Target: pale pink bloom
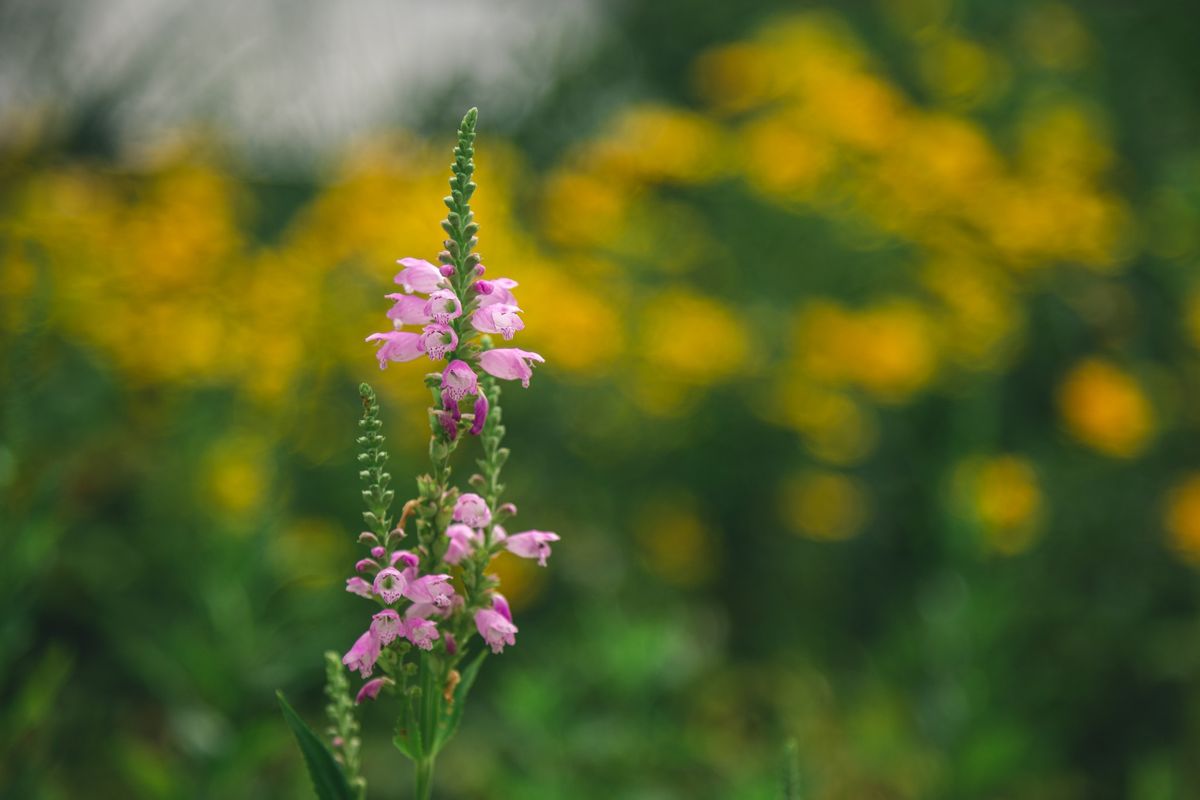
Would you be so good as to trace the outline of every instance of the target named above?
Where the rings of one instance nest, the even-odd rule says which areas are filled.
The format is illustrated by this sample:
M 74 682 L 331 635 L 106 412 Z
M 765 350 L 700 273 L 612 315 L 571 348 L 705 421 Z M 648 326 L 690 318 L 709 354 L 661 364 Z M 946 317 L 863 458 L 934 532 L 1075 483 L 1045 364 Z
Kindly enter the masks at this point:
M 474 618 L 477 629 L 494 653 L 501 653 L 505 645 L 515 645 L 515 635 L 518 631 L 517 627 L 500 613 L 492 609 L 481 609 L 475 613 Z
M 481 432 L 486 421 L 489 409 L 489 402 L 485 393 L 480 392 L 476 399 L 473 411 L 474 419 L 471 427 L 469 431 L 470 435 L 478 436 Z
M 418 358 L 425 350 L 421 335 L 416 333 L 397 331 L 374 333 L 366 338 L 366 342 L 377 341 L 382 343 L 378 348 L 376 354 L 381 369 L 386 368 L 388 362 L 406 362 Z
M 373 594 L 371 585 L 362 578 L 356 576 L 346 580 L 346 591 L 353 593 L 366 598 L 371 598 Z
M 437 607 L 444 608 L 449 606 L 454 595 L 454 590 L 448 583 L 451 576 L 446 574 L 424 576 L 412 582 L 405 588 L 404 596 L 416 603 L 423 604 L 432 604 Z
M 473 547 L 478 538 L 478 534 L 467 525 L 460 523 L 449 525 L 445 533 L 450 541 L 445 556 L 445 562 L 452 564 L 457 564 L 465 557 L 473 551 Z
M 373 587 L 376 594 L 380 596 L 388 605 L 396 602 L 403 594 L 408 585 L 405 577 L 394 567 L 387 567 L 376 576 Z
M 419 648 L 427 651 L 432 649 L 433 641 L 439 638 L 439 633 L 434 622 L 420 617 L 408 617 L 405 621 L 405 637 L 413 644 Z
M 438 360 L 444 357 L 446 353 L 455 349 L 458 343 L 458 337 L 452 328 L 447 325 L 437 322 L 426 325 L 419 337 L 421 349 L 428 355 L 431 360 Z
M 479 356 L 480 365 L 485 371 L 494 376 L 502 379 L 511 380 L 520 379 L 524 388 L 528 387 L 530 378 L 532 374 L 532 362 L 544 363 L 543 357 L 536 353 L 515 348 L 489 350 L 482 352 Z
M 400 285 L 405 292 L 410 294 L 415 291 L 427 294 L 434 291 L 444 285 L 445 281 L 439 269 L 427 261 L 420 259 L 410 257 L 401 259 L 396 262 L 405 267 L 395 277 L 395 282 Z
M 503 595 L 498 592 L 494 592 L 492 596 L 492 608 L 510 622 L 514 621 L 513 620 L 510 608 L 507 600 Z
M 559 541 L 560 537 L 556 533 L 532 530 L 508 536 L 505 542 L 506 549 L 522 558 L 537 558 L 540 566 L 546 566 L 546 560 L 551 554 L 550 542 Z
M 474 328 L 482 333 L 501 334 L 505 340 L 511 340 L 516 331 L 522 330 L 525 326 L 523 320 L 517 315 L 522 311 L 517 306 L 503 303 L 493 303 L 481 307 L 472 314 L 471 323 Z
M 389 678 L 385 677 L 381 677 L 370 680 L 362 686 L 357 694 L 355 702 L 359 705 L 365 699 L 376 699 L 384 685 L 390 685 L 394 682 Z
M 431 293 L 424 307 L 424 313 L 434 321 L 443 324 L 447 324 L 453 319 L 462 315 L 462 305 L 455 292 L 449 289 L 440 289 Z
M 402 561 L 406 567 L 414 568 L 419 565 L 419 556 L 408 550 L 399 550 L 392 553 L 390 561 L 391 565 L 395 566 L 398 562 Z
M 500 525 L 494 525 L 491 530 L 490 544 L 493 544 L 505 541 L 507 538 L 507 533 L 505 528 Z
M 367 631 L 359 637 L 349 651 L 342 658 L 342 663 L 352 670 L 358 670 L 363 678 L 369 677 L 380 654 L 379 642 L 371 632 Z
M 453 521 L 461 522 L 472 528 L 479 529 L 485 527 L 491 521 L 491 514 L 486 502 L 483 498 L 474 493 L 464 493 L 457 499 L 453 513 Z
M 516 299 L 510 290 L 518 285 L 516 281 L 508 278 L 499 278 L 492 280 L 478 281 L 475 288 L 479 294 L 479 303 L 480 307 L 497 304 L 517 305 Z M 483 283 L 487 286 L 479 286 Z
M 397 329 L 402 325 L 424 325 L 431 321 L 430 317 L 425 310 L 426 300 L 420 296 L 397 293 L 392 293 L 385 296 L 395 301 L 393 306 L 387 313 L 387 318 L 392 319 Z
M 477 376 L 471 366 L 464 361 L 456 359 L 447 364 L 443 371 L 442 376 L 441 388 L 444 395 L 448 394 L 453 400 L 457 401 L 469 394 L 476 394 L 478 390 Z
M 369 630 L 376 638 L 381 646 L 385 646 L 398 636 L 403 635 L 403 623 L 398 613 L 391 609 L 385 609 L 373 616 Z

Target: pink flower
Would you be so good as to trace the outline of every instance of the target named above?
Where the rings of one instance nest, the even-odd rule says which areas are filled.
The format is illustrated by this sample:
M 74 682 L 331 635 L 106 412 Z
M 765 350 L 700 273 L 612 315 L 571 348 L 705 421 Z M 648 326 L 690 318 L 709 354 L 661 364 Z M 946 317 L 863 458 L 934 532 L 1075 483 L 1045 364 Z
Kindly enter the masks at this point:
M 394 305 L 387 313 L 387 317 L 393 321 L 397 328 L 404 324 L 415 325 L 424 325 L 431 321 L 430 317 L 425 310 L 426 301 L 418 296 L 406 294 L 394 293 L 385 296 L 395 301 Z
M 473 547 L 478 538 L 478 534 L 467 525 L 461 523 L 449 525 L 445 533 L 450 540 L 445 556 L 445 561 L 450 564 L 457 564 L 473 551 Z
M 493 544 L 505 541 L 508 535 L 505 528 L 500 525 L 494 525 L 491 530 L 490 544 Z
M 406 362 L 418 358 L 425 350 L 421 335 L 409 332 L 390 331 L 372 334 L 366 338 L 366 342 L 377 341 L 383 342 L 376 353 L 381 369 L 386 368 L 388 361 L 397 362 Z
M 390 608 L 373 615 L 369 631 L 374 635 L 381 646 L 386 646 L 398 636 L 403 635 L 403 623 L 398 613 Z
M 381 677 L 370 680 L 363 685 L 357 694 L 355 702 L 359 705 L 365 699 L 376 699 L 384 685 L 390 685 L 394 682 L 389 678 L 385 677 Z
M 511 340 L 516 331 L 521 330 L 525 327 L 524 323 L 518 315 L 521 309 L 514 305 L 499 303 L 492 303 L 481 307 L 471 315 L 471 325 L 480 332 L 494 334 L 501 334 L 505 340 Z
M 419 337 L 421 350 L 427 354 L 431 360 L 437 360 L 443 358 L 447 352 L 454 350 L 457 346 L 458 340 L 457 334 L 447 325 L 437 322 L 426 325 Z
M 399 550 L 392 553 L 390 565 L 394 566 L 399 562 L 403 562 L 407 568 L 416 568 L 419 564 L 419 556 L 408 550 Z
M 546 566 L 546 560 L 551 554 L 550 542 L 559 541 L 560 537 L 555 533 L 532 530 L 508 536 L 505 542 L 506 549 L 522 558 L 537 558 L 540 566 Z
M 421 649 L 428 651 L 432 649 L 433 641 L 439 638 L 439 633 L 434 622 L 420 617 L 410 617 L 405 620 L 405 637 L 413 644 Z
M 470 435 L 478 436 L 481 432 L 486 422 L 489 409 L 489 403 L 485 394 L 481 391 L 476 399 L 473 412 L 474 418 L 472 425 L 469 431 Z
M 369 677 L 380 654 L 380 647 L 378 641 L 370 630 L 359 637 L 349 651 L 342 658 L 342 663 L 352 670 L 358 670 L 363 678 Z
M 409 584 L 404 591 L 404 596 L 418 604 L 431 604 L 441 609 L 449 606 L 454 595 L 454 590 L 448 583 L 451 576 L 446 574 L 424 576 Z
M 396 262 L 405 267 L 395 277 L 395 282 L 400 285 L 405 292 L 410 294 L 415 291 L 427 294 L 436 290 L 445 283 L 443 276 L 437 267 L 425 260 L 409 257 L 401 259 Z
M 367 558 L 359 560 L 355 565 L 356 572 L 374 572 L 378 570 L 380 566 L 372 559 Z
M 370 551 L 372 558 L 378 559 L 383 558 L 386 554 L 386 549 L 381 545 L 377 545 L 372 547 Z
M 478 390 L 477 376 L 473 369 L 464 361 L 456 359 L 448 363 L 443 370 L 441 388 L 444 394 L 448 394 L 453 400 L 457 401 L 469 394 L 476 394 Z
M 457 499 L 453 513 L 453 520 L 467 525 L 472 528 L 479 529 L 484 527 L 491 521 L 491 514 L 486 502 L 483 498 L 474 493 L 465 493 Z
M 499 378 L 508 380 L 521 379 L 523 387 L 528 387 L 530 378 L 532 374 L 532 362 L 544 363 L 543 357 L 536 353 L 515 348 L 489 350 L 482 352 L 479 356 L 480 366 L 488 373 Z
M 394 567 L 387 567 L 376 576 L 373 587 L 376 594 L 380 596 L 388 605 L 396 602 L 403 594 L 408 585 L 405 577 Z
M 475 287 L 480 296 L 479 301 L 480 307 L 496 304 L 518 305 L 511 290 L 518 285 L 516 281 L 508 278 L 498 278 L 493 280 L 482 280 L 476 282 Z
M 518 631 L 517 627 L 500 613 L 491 609 L 481 609 L 475 613 L 474 618 L 477 629 L 494 653 L 501 653 L 505 645 L 515 645 L 515 635 Z
M 506 598 L 498 592 L 494 592 L 492 596 L 492 607 L 496 612 L 500 614 L 511 623 L 513 620 L 509 605 Z
M 462 305 L 455 292 L 449 289 L 440 289 L 431 293 L 424 307 L 424 313 L 438 323 L 447 324 L 453 319 L 462 315 Z
M 371 585 L 362 578 L 356 576 L 346 580 L 346 591 L 356 594 L 365 598 L 371 598 L 373 594 Z

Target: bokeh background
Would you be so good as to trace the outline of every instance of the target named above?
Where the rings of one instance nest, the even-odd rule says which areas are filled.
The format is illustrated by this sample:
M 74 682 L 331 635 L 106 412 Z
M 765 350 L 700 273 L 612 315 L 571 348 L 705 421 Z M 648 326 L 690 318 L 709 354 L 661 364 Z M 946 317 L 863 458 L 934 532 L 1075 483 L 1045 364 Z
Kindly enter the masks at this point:
M 362 607 L 341 589 L 355 557 L 359 497 L 353 456 L 359 380 L 377 385 L 400 489 L 425 466 L 423 366 L 378 369 L 364 335 L 383 328 L 395 258 L 436 254 L 453 127 L 467 106 L 479 105 L 480 249 L 492 274 L 517 277 L 528 326 L 517 343 L 547 356 L 528 390 L 506 390 L 510 491 L 525 525 L 562 534 L 548 569 L 505 556 L 499 568 L 522 627 L 517 647 L 486 663 L 459 736 L 440 760 L 438 796 L 449 798 L 776 798 L 783 742 L 796 738 L 806 798 L 1134 798 L 1200 798 L 1200 25 L 1187 3 L 901 0 L 853 3 L 523 2 L 5 1 L 0 9 L 0 790 L 4 798 L 306 798 L 304 767 L 273 700 L 280 687 L 318 724 L 323 649 L 345 650 L 361 628 Z M 372 797 L 406 797 L 409 769 L 390 745 L 385 708 L 365 709 Z

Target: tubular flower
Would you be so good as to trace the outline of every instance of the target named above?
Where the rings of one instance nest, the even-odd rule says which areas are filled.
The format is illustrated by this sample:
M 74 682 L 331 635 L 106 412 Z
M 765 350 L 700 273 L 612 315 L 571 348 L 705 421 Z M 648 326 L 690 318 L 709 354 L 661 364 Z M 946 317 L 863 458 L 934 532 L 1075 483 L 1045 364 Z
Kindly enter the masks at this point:
M 457 401 L 469 394 L 474 396 L 478 391 L 477 376 L 473 369 L 464 361 L 457 359 L 448 363 L 442 374 L 441 388 L 444 395 L 448 394 L 453 400 Z
M 363 678 L 370 677 L 376 661 L 380 654 L 380 646 L 378 641 L 371 632 L 367 631 L 360 636 L 348 652 L 343 656 L 342 663 L 352 670 L 358 670 Z
M 452 320 L 462 315 L 462 305 L 456 293 L 449 289 L 440 289 L 431 293 L 424 306 L 424 313 L 434 321 L 443 324 L 447 324 Z
M 540 566 L 546 566 L 546 560 L 551 554 L 550 542 L 557 542 L 560 538 L 556 533 L 533 530 L 507 536 L 505 543 L 505 549 L 523 558 L 537 558 Z
M 355 703 L 360 705 L 364 699 L 376 699 L 384 685 L 390 685 L 394 682 L 389 678 L 385 677 L 379 677 L 366 682 L 360 689 L 356 696 Z
M 518 631 L 517 627 L 500 613 L 492 609 L 481 609 L 475 613 L 474 618 L 477 630 L 491 648 L 493 653 L 501 653 L 505 645 L 515 646 L 515 635 Z
M 536 353 L 518 348 L 490 349 L 479 354 L 479 365 L 487 372 L 495 377 L 507 380 L 513 380 L 520 379 L 523 387 L 527 388 L 532 374 L 532 362 L 544 363 L 544 358 Z
M 491 519 L 491 514 L 486 502 L 482 497 L 473 493 L 465 493 L 458 498 L 454 507 L 453 516 L 454 521 L 463 523 L 474 529 L 479 529 L 487 526 Z
M 516 332 L 525 328 L 524 323 L 518 315 L 521 309 L 514 305 L 499 303 L 494 303 L 480 307 L 471 315 L 471 324 L 476 330 L 485 333 L 502 335 L 505 340 L 511 340 Z
M 387 317 L 393 321 L 397 329 L 402 325 L 425 325 L 431 321 L 431 317 L 425 310 L 427 301 L 418 296 L 398 293 L 392 293 L 385 296 L 389 299 L 395 301 L 393 307 L 387 311 Z
M 423 650 L 430 651 L 433 646 L 433 641 L 439 638 L 439 633 L 436 626 L 432 621 L 419 617 L 410 617 L 405 620 L 404 627 L 404 636 L 414 645 Z
M 373 595 L 372 586 L 362 578 L 356 576 L 346 580 L 346 591 L 370 599 Z
M 456 523 L 449 526 L 446 531 L 446 536 L 450 541 L 444 558 L 450 565 L 456 565 L 466 556 L 473 552 L 475 544 L 479 536 L 473 529 L 463 523 Z
M 422 259 L 407 257 L 396 261 L 404 267 L 395 277 L 395 283 L 399 284 L 405 293 L 419 292 L 427 294 L 436 290 L 445 285 L 445 280 L 438 268 L 429 262 Z
M 481 432 L 486 421 L 489 409 L 489 402 L 485 394 L 480 392 L 476 399 L 473 412 L 474 416 L 474 420 L 469 431 L 470 435 L 478 436 Z
M 389 605 L 396 602 L 403 594 L 408 585 L 405 577 L 394 567 L 388 567 L 379 572 L 375 579 L 373 588 L 376 594 L 382 598 Z
M 452 328 L 445 324 L 436 322 L 426 325 L 419 337 L 421 349 L 432 360 L 438 360 L 444 357 L 446 353 L 455 349 L 458 344 L 458 337 Z
M 448 583 L 451 576 L 447 574 L 438 574 L 421 577 L 407 586 L 403 595 L 417 604 L 430 604 L 439 608 L 445 608 L 449 606 L 455 593 L 452 587 Z
M 497 304 L 517 305 L 515 298 L 510 290 L 519 284 L 514 280 L 507 278 L 498 278 L 491 280 L 481 280 L 476 282 L 475 287 L 476 292 L 480 295 L 479 300 L 480 307 Z
M 389 331 L 370 335 L 366 338 L 366 342 L 377 341 L 381 342 L 376 354 L 381 369 L 385 369 L 388 361 L 397 362 L 406 362 L 418 358 L 425 350 L 421 335 L 398 331 Z
M 381 646 L 385 646 L 403 633 L 403 622 L 396 610 L 386 609 L 373 616 L 369 630 L 374 635 Z

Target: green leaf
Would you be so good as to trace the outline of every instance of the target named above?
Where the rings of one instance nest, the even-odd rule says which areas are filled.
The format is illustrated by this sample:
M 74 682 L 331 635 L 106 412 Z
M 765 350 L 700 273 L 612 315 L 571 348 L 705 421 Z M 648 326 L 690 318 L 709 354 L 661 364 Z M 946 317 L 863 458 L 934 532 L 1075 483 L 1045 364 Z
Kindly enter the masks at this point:
M 340 767 L 335 760 L 331 752 L 321 740 L 296 713 L 288 703 L 280 690 L 276 692 L 284 715 L 295 736 L 306 762 L 314 788 L 319 800 L 357 800 L 357 796 L 351 789 Z
M 461 672 L 461 678 L 454 691 L 453 700 L 445 719 L 445 723 L 438 732 L 438 736 L 434 750 L 435 754 L 453 737 L 459 724 L 464 708 L 467 695 L 473 684 L 488 651 L 485 647 Z

